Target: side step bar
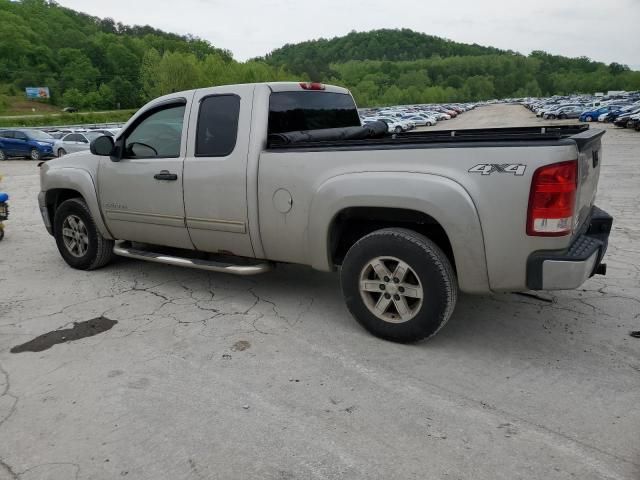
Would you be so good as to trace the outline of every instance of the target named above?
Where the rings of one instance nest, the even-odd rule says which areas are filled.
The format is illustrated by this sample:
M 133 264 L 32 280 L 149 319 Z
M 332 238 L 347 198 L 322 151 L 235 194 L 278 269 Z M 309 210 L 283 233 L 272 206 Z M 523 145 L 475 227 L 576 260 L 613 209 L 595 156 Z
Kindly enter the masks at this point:
M 113 250 L 114 254 L 124 257 L 147 261 L 203 270 L 226 273 L 243 276 L 250 276 L 265 273 L 273 269 L 273 264 L 269 262 L 265 262 L 247 265 L 243 265 L 199 259 L 193 259 L 152 252 L 133 248 L 129 242 L 122 242 L 115 245 Z

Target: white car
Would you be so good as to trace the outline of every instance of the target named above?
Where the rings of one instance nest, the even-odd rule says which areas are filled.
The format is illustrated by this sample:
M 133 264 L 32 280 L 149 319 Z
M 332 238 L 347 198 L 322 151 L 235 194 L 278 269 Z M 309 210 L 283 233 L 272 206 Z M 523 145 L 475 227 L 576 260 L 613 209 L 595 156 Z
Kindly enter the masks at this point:
M 403 118 L 403 120 L 408 120 L 412 122 L 417 126 L 432 126 L 437 123 L 437 119 L 433 117 L 429 117 L 421 114 L 417 114 L 412 116 Z
M 53 148 L 54 155 L 61 157 L 67 154 L 82 151 L 88 151 L 90 147 L 90 143 L 97 138 L 104 135 L 98 132 L 84 131 L 86 132 L 75 132 L 68 134 L 55 142 Z

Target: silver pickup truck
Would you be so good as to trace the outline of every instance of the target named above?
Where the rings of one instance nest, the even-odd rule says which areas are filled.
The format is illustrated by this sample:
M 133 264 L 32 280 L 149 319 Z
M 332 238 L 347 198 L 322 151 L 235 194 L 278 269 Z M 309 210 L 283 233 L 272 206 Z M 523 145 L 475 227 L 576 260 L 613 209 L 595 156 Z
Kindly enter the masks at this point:
M 400 342 L 410 342 L 433 336 L 453 314 L 458 290 L 474 294 L 536 290 L 576 289 L 592 275 L 606 273 L 602 261 L 613 219 L 594 205 L 602 157 L 600 131 L 581 126 L 434 131 L 389 135 L 385 126 L 361 125 L 352 95 L 343 88 L 313 83 L 265 83 L 224 86 L 176 93 L 151 101 L 132 117 L 117 138 L 101 137 L 92 142 L 91 151 L 73 154 L 41 164 L 39 204 L 45 226 L 54 237 L 62 257 L 74 269 L 95 269 L 106 265 L 114 255 L 232 274 L 249 275 L 266 272 L 279 262 L 302 264 L 324 271 L 339 270 L 345 302 L 352 315 L 374 335 Z

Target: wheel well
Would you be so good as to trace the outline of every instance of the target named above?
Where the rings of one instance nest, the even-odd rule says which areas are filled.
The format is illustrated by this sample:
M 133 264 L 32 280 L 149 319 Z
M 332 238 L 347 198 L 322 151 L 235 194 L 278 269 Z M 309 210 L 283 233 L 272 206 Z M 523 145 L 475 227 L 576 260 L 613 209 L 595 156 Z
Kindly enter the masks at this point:
M 356 243 L 359 239 L 376 230 L 393 227 L 410 229 L 424 235 L 438 245 L 449 259 L 455 271 L 455 261 L 450 241 L 443 227 L 432 217 L 422 212 L 406 209 L 375 207 L 352 207 L 341 211 L 333 220 L 329 233 L 329 241 L 331 260 L 333 264 L 340 265 L 350 247 Z
M 70 189 L 53 189 L 47 191 L 45 201 L 51 222 L 53 223 L 55 215 L 55 213 L 60 205 L 65 201 L 72 198 L 82 198 L 82 195 L 77 191 Z

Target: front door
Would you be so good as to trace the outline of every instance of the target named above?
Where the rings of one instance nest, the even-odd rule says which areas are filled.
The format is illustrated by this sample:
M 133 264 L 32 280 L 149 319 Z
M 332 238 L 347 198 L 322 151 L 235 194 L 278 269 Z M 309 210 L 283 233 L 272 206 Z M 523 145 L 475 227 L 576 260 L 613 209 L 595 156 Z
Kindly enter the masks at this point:
M 140 116 L 118 137 L 116 145 L 122 152 L 120 161 L 114 161 L 108 157 L 102 157 L 99 172 L 99 193 L 102 210 L 109 230 L 118 239 L 182 248 L 193 248 L 185 224 L 182 177 L 187 135 L 185 119 L 188 115 L 185 98 L 151 108 Z
M 216 88 L 197 91 L 194 97 L 189 131 L 196 137 L 188 146 L 184 169 L 184 199 L 187 225 L 194 245 L 199 250 L 216 253 L 224 252 L 253 258 L 254 254 L 248 230 L 247 199 L 247 164 L 253 93 L 253 85 L 239 85 L 231 87 L 225 87 L 225 91 L 216 95 Z

